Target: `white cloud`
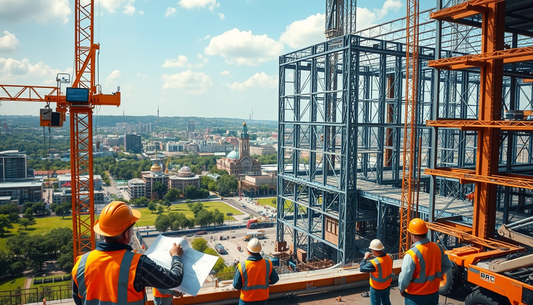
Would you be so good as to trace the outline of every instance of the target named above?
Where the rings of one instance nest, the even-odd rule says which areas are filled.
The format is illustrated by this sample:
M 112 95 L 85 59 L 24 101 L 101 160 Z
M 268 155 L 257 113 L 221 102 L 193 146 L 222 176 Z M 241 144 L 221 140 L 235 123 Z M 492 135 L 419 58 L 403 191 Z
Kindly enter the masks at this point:
M 188 58 L 184 55 L 179 55 L 177 59 L 166 59 L 162 66 L 162 67 L 166 68 L 179 67 L 184 67 L 188 65 Z
M 377 15 L 378 15 L 378 19 L 380 19 L 384 17 L 388 14 L 390 10 L 394 10 L 392 11 L 397 12 L 402 6 L 402 4 L 400 0 L 386 0 L 381 9 L 376 9 Z
M 30 20 L 39 23 L 55 22 L 59 21 L 63 23 L 68 23 L 68 17 L 71 13 L 71 9 L 69 4 L 69 0 L 15 0 L 17 1 L 9 0 L 0 0 L 0 19 L 5 21 L 22 22 Z
M 225 70 L 219 73 L 222 75 L 230 75 L 230 72 L 227 70 Z
M 163 82 L 162 89 L 181 89 L 185 92 L 191 95 L 200 95 L 206 92 L 209 88 L 213 86 L 211 79 L 208 75 L 204 73 L 188 70 L 183 72 L 170 75 L 168 74 L 163 74 L 162 77 Z
M 145 74 L 138 72 L 136 75 L 138 77 L 147 78 L 149 77 Z
M 65 72 L 60 70 L 51 68 L 51 67 L 41 62 L 34 65 L 31 64 L 27 58 L 20 61 L 12 58 L 0 58 L 0 81 L 5 82 L 16 83 L 27 79 L 43 81 L 47 83 L 53 82 L 55 84 L 56 73 Z
M 221 20 L 224 20 L 225 19 L 225 15 L 222 13 L 218 13 L 219 16 Z
M 162 66 L 164 68 L 185 67 L 189 69 L 194 68 L 201 68 L 210 61 L 209 60 L 209 59 L 204 57 L 201 53 L 197 55 L 197 57 L 201 62 L 197 64 L 191 64 L 188 59 L 185 55 L 179 55 L 178 58 L 174 59 L 166 59 Z
M 266 35 L 253 35 L 251 31 L 241 31 L 235 28 L 211 39 L 209 45 L 204 51 L 208 55 L 221 55 L 227 64 L 245 65 L 254 66 L 278 58 L 279 55 L 283 53 L 283 44 L 280 43 L 270 38 Z
M 263 72 L 257 73 L 244 82 L 236 82 L 227 85 L 230 89 L 235 90 L 243 90 L 251 88 L 261 88 L 272 89 L 277 87 L 278 81 L 276 76 L 269 76 Z
M 119 70 L 113 70 L 110 75 L 106 78 L 107 83 L 105 84 L 109 85 L 116 84 L 116 80 L 121 77 L 121 74 Z
M 303 20 L 298 20 L 287 26 L 285 31 L 280 37 L 280 41 L 288 45 L 293 48 L 299 48 L 315 44 L 321 42 L 325 40 L 324 29 L 325 19 L 325 15 L 319 13 L 319 14 L 309 16 L 309 17 Z
M 206 40 L 210 38 L 212 36 L 210 35 L 206 35 L 204 38 L 204 40 Z
M 124 14 L 128 15 L 132 15 L 134 14 L 136 9 L 135 8 L 133 5 L 135 1 L 133 0 L 132 0 L 124 6 Z
M 177 10 L 175 9 L 177 8 L 169 7 L 167 9 L 166 8 L 165 17 L 169 17 L 174 16 Z
M 4 36 L 0 38 L 0 51 L 15 51 L 18 45 L 19 45 L 19 41 L 14 34 L 11 33 L 7 31 L 4 31 Z
M 370 9 L 357 7 L 356 29 L 357 30 L 361 30 L 369 27 L 374 25 L 377 18 L 376 13 L 370 11 Z
M 215 9 L 213 8 L 219 7 L 220 3 L 217 2 L 217 0 L 181 0 L 177 3 L 181 6 L 187 9 L 202 8 L 208 7 L 211 11 Z
M 134 6 L 135 0 L 100 0 L 100 6 L 104 9 L 110 13 L 114 13 L 121 7 L 123 7 L 124 11 L 123 12 L 130 15 L 134 13 L 135 12 L 135 8 Z

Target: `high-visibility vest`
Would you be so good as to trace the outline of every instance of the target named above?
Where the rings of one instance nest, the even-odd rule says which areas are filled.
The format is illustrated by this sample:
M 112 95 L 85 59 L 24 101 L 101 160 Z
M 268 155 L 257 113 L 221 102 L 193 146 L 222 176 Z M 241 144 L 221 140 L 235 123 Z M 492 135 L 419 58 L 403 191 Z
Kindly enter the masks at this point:
M 94 305 L 103 304 L 107 305 L 120 304 L 126 304 L 144 305 L 146 301 L 146 297 L 144 288 L 140 293 L 136 291 L 133 285 L 139 260 L 142 254 L 137 254 L 126 250 L 108 251 L 93 250 L 81 256 L 77 257 L 72 273 L 72 277 L 78 288 L 78 295 L 82 300 L 83 304 L 88 305 Z
M 247 260 L 239 264 L 238 267 L 242 280 L 243 284 L 242 283 L 240 298 L 246 302 L 263 301 L 268 299 L 269 295 L 269 282 L 273 267 L 271 262 L 266 259 L 254 261 Z
M 173 295 L 165 294 L 162 293 L 154 287 L 153 289 L 152 287 L 152 293 L 154 297 L 165 298 L 169 297 L 173 297 Z
M 375 289 L 382 290 L 387 288 L 390 286 L 392 279 L 392 274 L 393 260 L 389 253 L 383 256 L 372 259 L 371 262 L 375 269 L 375 271 L 370 273 L 370 285 Z
M 412 259 L 415 264 L 415 269 L 411 281 L 406 290 L 407 293 L 414 295 L 426 295 L 436 293 L 439 289 L 440 282 L 442 275 L 442 259 L 444 256 L 444 250 L 437 244 L 433 242 L 429 242 L 424 244 L 419 244 L 412 248 L 406 252 Z

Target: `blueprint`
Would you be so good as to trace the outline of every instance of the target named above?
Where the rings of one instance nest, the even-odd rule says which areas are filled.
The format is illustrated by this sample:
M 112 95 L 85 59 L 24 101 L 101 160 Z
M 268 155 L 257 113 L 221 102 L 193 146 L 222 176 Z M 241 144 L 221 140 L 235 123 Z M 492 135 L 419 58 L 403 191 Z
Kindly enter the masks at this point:
M 171 267 L 171 258 L 169 251 L 172 247 L 173 243 L 180 244 L 184 252 L 181 258 L 184 268 L 184 277 L 180 286 L 172 289 L 195 296 L 196 296 L 202 285 L 217 261 L 219 257 L 202 253 L 193 249 L 185 239 L 174 237 L 167 237 L 159 235 L 150 246 L 145 255 L 146 255 L 160 265 L 168 269 Z

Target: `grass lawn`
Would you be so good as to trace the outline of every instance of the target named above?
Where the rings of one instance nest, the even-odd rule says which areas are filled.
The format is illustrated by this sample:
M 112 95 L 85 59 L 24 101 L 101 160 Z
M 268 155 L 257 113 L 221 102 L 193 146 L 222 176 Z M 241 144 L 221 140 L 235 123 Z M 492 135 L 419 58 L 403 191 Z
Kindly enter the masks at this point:
M 4 249 L 5 247 L 6 240 L 8 237 L 18 235 L 19 233 L 31 235 L 44 234 L 49 233 L 52 229 L 64 227 L 68 228 L 72 228 L 72 216 L 65 216 L 64 219 L 60 216 L 51 216 L 49 217 L 35 217 L 36 225 L 31 225 L 26 229 L 22 227 L 17 223 L 13 223 L 13 229 L 8 229 L 9 232 L 0 237 L 0 249 Z
M 259 204 L 263 206 L 267 205 L 272 207 L 276 209 L 277 207 L 277 205 L 273 203 L 272 204 L 272 200 L 276 199 L 276 197 L 271 197 L 269 198 L 262 198 L 258 199 Z
M 17 287 L 23 288 L 25 280 L 25 277 L 17 277 L 19 278 L 4 279 L 0 280 L 0 291 L 13 290 L 17 289 Z
M 226 213 L 233 213 L 233 215 L 239 215 L 243 213 L 233 208 L 222 202 L 202 202 L 204 208 L 210 211 L 217 209 L 224 214 L 224 220 L 235 219 L 231 216 L 227 216 Z M 139 208 L 142 214 L 141 219 L 137 223 L 138 226 L 154 225 L 156 219 L 158 215 L 154 213 L 147 208 Z M 170 207 L 170 212 L 165 206 L 165 210 L 164 214 L 167 214 L 171 212 L 183 213 L 189 218 L 194 218 L 194 215 L 192 211 L 190 211 L 188 205 L 184 203 L 185 204 L 175 204 Z
M 43 279 L 43 277 L 35 277 L 32 279 L 32 283 L 30 288 L 40 288 L 44 286 L 51 286 L 66 285 L 70 283 L 70 280 L 66 281 L 58 281 L 54 283 L 53 282 L 51 283 L 40 284 L 34 285 L 33 283 L 33 279 Z M 48 279 L 57 278 L 62 278 L 63 276 L 64 275 L 61 275 L 57 276 L 47 276 L 44 278 Z

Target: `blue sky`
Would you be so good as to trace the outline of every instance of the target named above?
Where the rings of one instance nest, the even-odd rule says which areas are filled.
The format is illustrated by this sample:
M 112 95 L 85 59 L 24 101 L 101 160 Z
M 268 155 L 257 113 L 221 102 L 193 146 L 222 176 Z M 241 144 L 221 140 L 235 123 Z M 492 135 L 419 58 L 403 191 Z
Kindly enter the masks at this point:
M 226 117 L 248 119 L 253 110 L 253 119 L 277 120 L 278 64 L 279 55 L 323 41 L 325 5 L 324 0 L 95 0 L 95 42 L 100 44 L 98 79 L 104 93 L 112 93 L 119 85 L 122 96 L 121 107 L 104 106 L 94 110 L 97 115 L 156 115 L 158 104 L 161 116 Z M 55 75 L 60 72 L 72 73 L 74 57 L 74 0 L 0 0 L 0 84 L 55 86 Z M 357 28 L 359 29 L 405 16 L 405 0 L 358 0 Z M 0 114 L 37 114 L 42 103 L 1 102 Z M 429 8 L 434 2 L 424 0 L 421 9 Z

